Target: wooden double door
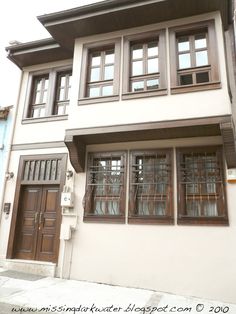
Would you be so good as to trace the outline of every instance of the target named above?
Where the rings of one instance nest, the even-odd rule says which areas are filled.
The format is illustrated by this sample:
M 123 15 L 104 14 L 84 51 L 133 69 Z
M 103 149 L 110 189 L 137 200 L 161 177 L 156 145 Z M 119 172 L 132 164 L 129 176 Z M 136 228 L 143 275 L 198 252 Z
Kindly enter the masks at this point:
M 60 192 L 59 185 L 26 185 L 21 188 L 18 211 L 14 244 L 14 258 L 32 260 L 53 262 L 57 261 L 59 246 L 59 237 L 61 217 L 60 206 L 59 207 Z

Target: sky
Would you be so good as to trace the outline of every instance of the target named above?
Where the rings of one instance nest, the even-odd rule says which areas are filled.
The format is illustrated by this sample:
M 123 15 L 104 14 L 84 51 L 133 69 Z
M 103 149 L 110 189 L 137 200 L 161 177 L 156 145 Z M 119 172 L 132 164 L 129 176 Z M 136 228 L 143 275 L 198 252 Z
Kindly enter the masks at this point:
M 0 7 L 0 87 L 0 107 L 15 105 L 17 101 L 20 79 L 21 70 L 7 58 L 7 52 L 5 51 L 5 47 L 9 46 L 9 42 L 15 40 L 22 42 L 26 42 L 51 37 L 50 35 L 38 20 L 36 16 L 73 8 L 97 2 L 101 2 L 103 0 L 41 0 L 37 1 L 33 0 L 1 0 Z

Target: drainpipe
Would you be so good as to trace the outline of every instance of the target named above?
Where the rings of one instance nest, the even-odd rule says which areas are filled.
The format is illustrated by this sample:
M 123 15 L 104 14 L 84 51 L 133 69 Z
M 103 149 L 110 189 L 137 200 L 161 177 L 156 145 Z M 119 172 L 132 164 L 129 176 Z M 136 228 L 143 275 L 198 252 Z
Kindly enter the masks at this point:
M 18 106 L 19 106 L 20 94 L 22 86 L 23 77 L 23 73 L 21 70 L 21 75 L 20 80 L 18 93 L 17 98 L 16 107 L 15 105 L 15 110 L 13 109 L 12 125 L 9 138 L 9 142 L 7 146 L 6 147 L 6 166 L 4 170 L 3 174 L 7 171 L 9 166 L 10 160 L 11 151 L 11 147 L 13 140 L 15 129 L 15 125 L 17 116 Z M 4 177 L 2 193 L 2 196 L 0 200 L 0 224 L 2 220 L 2 214 L 5 196 L 7 180 L 5 176 L 4 174 Z

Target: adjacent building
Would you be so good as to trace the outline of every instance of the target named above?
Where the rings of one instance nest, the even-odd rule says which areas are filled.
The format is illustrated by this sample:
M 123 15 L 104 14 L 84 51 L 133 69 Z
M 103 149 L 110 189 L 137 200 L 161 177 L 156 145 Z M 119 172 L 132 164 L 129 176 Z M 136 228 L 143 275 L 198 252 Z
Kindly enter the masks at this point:
M 1 264 L 10 269 L 26 270 L 68 278 L 156 290 L 235 303 L 236 255 L 234 248 L 236 235 L 236 186 L 235 111 L 235 61 L 233 15 L 234 9 L 233 2 L 225 0 L 109 0 L 60 12 L 39 16 L 39 20 L 53 37 L 46 39 L 7 47 L 9 58 L 23 70 L 16 122 L 8 168 L 15 176 L 7 182 L 3 203 L 10 203 L 9 219 L 2 218 L 0 232 L 0 252 Z

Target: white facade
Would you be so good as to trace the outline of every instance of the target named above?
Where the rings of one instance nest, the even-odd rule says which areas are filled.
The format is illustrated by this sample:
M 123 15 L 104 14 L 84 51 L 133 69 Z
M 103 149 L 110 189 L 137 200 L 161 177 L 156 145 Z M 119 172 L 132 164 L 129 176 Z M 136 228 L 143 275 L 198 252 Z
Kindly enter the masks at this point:
M 228 116 L 232 114 L 231 103 L 228 90 L 225 49 L 220 12 L 212 12 L 205 14 L 103 34 L 78 38 L 75 41 L 73 60 L 67 60 L 25 67 L 20 94 L 19 107 L 12 146 L 13 150 L 11 154 L 9 169 L 17 175 L 20 156 L 29 155 L 68 153 L 67 148 L 63 146 L 65 130 L 156 122 L 168 122 L 200 118 Z M 222 135 L 178 138 L 158 140 L 136 141 L 87 145 L 86 152 L 127 151 L 138 149 L 150 149 L 171 148 L 173 152 L 173 189 L 174 225 L 128 224 L 128 208 L 129 174 L 127 177 L 125 219 L 124 224 L 93 222 L 83 222 L 83 199 L 86 189 L 86 172 L 76 173 L 69 161 L 68 155 L 67 169 L 73 171 L 73 177 L 66 180 L 65 184 L 72 189 L 75 197 L 73 215 L 63 215 L 60 245 L 56 275 L 67 278 L 133 287 L 143 288 L 234 303 L 236 302 L 235 282 L 236 278 L 236 253 L 233 249 L 236 236 L 236 215 L 235 211 L 236 197 L 236 183 L 226 183 L 226 189 L 229 226 L 177 225 L 177 212 L 178 190 L 176 160 L 176 148 L 198 146 L 223 145 Z M 83 105 L 77 105 L 81 78 L 82 53 L 84 44 L 119 38 L 122 50 L 124 37 L 129 35 L 164 29 L 166 34 L 166 52 L 167 95 L 125 100 L 116 101 Z M 169 39 L 169 28 L 214 19 L 215 24 L 221 88 L 202 91 L 184 93 L 172 95 L 170 88 L 170 69 L 171 65 Z M 29 90 L 28 79 L 32 72 L 73 65 L 72 86 L 68 118 L 67 120 L 32 123 L 21 123 Z M 3 215 L 0 227 L 0 238 L 5 240 L 0 242 L 0 256 L 2 264 L 6 263 L 7 246 L 11 227 L 12 210 L 9 216 Z M 16 175 L 7 185 L 4 201 L 12 203 L 16 187 Z M 121 51 L 120 62 L 120 96 L 122 92 L 123 54 Z M 71 225 L 71 238 L 64 240 L 69 227 Z M 225 162 L 225 176 L 227 166 Z

